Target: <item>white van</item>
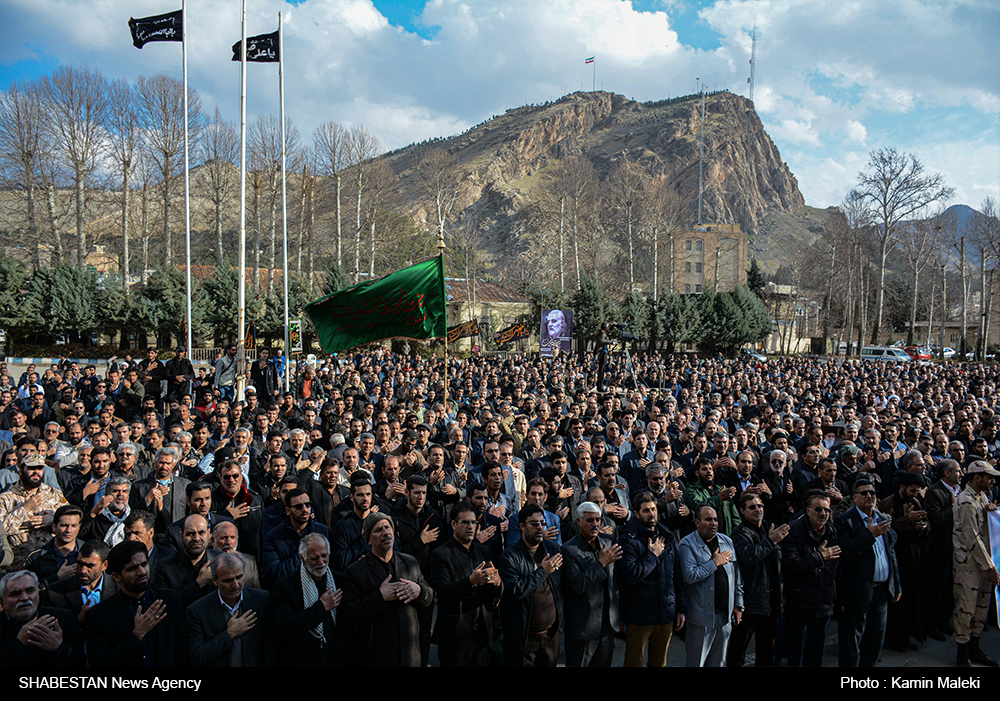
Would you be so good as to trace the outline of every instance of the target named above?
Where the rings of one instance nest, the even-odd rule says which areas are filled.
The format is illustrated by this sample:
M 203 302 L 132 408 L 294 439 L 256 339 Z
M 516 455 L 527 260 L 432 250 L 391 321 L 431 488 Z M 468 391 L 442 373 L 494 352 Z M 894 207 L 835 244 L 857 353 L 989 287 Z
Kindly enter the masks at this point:
M 878 346 L 868 346 L 862 348 L 861 355 L 861 360 L 868 360 L 890 362 L 911 362 L 912 358 L 901 348 Z

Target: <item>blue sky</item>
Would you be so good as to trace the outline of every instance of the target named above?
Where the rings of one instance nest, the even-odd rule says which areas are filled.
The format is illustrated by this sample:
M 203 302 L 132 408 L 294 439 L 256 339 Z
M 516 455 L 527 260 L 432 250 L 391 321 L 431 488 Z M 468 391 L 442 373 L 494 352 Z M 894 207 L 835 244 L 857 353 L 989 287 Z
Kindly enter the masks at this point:
M 761 119 L 797 178 L 808 204 L 823 207 L 840 203 L 875 147 L 890 146 L 916 154 L 931 172 L 941 172 L 961 203 L 978 206 L 986 195 L 1000 196 L 1000 4 L 992 0 L 909 0 L 903 3 L 862 0 L 640 0 L 431 0 L 427 2 L 396 0 L 249 0 L 250 34 L 272 31 L 282 9 L 286 28 L 286 112 L 306 138 L 324 121 L 366 125 L 390 149 L 427 138 L 457 133 L 509 108 L 552 99 L 591 85 L 592 71 L 582 60 L 595 55 L 598 87 L 644 101 L 694 92 L 699 77 L 712 89 L 726 87 L 745 96 L 751 29 L 756 20 L 758 36 L 755 100 Z M 180 77 L 180 49 L 174 44 L 149 45 L 139 52 L 130 45 L 126 20 L 176 9 L 180 0 L 3 0 L 0 11 L 5 40 L 0 48 L 0 84 L 43 76 L 60 64 L 89 64 L 113 78 L 165 72 Z M 208 112 L 218 106 L 230 120 L 238 114 L 238 67 L 229 62 L 229 45 L 240 37 L 238 0 L 189 0 L 189 80 Z M 249 117 L 277 112 L 276 67 L 252 65 Z

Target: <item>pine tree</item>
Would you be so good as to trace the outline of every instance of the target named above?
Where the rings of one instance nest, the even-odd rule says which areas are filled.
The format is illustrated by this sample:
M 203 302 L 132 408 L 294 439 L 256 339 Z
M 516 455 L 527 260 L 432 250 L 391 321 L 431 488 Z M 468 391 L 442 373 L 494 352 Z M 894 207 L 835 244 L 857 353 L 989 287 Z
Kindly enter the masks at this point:
M 325 281 L 322 292 L 323 296 L 330 295 L 354 284 L 332 256 L 325 270 Z
M 763 299 L 765 282 L 763 274 L 755 257 L 752 257 L 750 267 L 747 272 L 747 288 L 760 299 Z

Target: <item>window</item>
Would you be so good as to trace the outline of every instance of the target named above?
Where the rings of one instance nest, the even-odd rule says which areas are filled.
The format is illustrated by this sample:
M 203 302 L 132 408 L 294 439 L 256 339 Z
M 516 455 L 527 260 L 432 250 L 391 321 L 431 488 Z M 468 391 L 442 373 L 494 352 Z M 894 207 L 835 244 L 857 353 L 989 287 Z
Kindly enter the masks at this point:
M 692 243 L 689 239 L 685 244 L 685 248 L 687 251 L 691 251 L 692 249 Z
M 691 292 L 691 285 L 689 284 L 685 284 L 685 294 L 690 294 Z
M 697 273 L 701 273 L 703 272 L 703 268 L 702 263 L 696 263 L 695 266 L 695 272 Z
M 698 284 L 695 286 L 696 290 L 695 289 L 697 295 L 702 293 L 702 285 Z
M 698 251 L 702 251 L 703 249 L 703 241 L 699 240 L 696 243 L 696 250 Z
M 692 266 L 690 262 L 686 262 L 685 265 L 685 272 L 689 274 L 692 270 Z

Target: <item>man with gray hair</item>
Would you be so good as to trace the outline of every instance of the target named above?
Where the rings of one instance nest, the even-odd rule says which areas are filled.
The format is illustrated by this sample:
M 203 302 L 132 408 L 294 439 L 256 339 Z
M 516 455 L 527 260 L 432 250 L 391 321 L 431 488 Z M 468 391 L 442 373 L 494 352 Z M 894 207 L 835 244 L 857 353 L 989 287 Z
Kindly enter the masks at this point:
M 0 665 L 7 667 L 52 667 L 81 666 L 83 662 L 82 649 L 76 646 L 77 628 L 70 612 L 60 609 L 39 607 L 39 583 L 35 574 L 25 569 L 5 575 L 0 581 L 0 591 L 4 614 L 0 616 Z
M 344 592 L 336 588 L 333 573 L 329 566 L 330 550 L 328 538 L 318 533 L 308 533 L 299 542 L 298 555 L 302 564 L 300 568 L 276 580 L 272 588 L 275 620 L 281 621 L 275 632 L 278 648 L 278 666 L 336 666 L 343 661 L 342 636 L 338 634 L 337 616 Z
M 614 634 L 621 626 L 616 564 L 622 557 L 622 548 L 601 532 L 603 514 L 601 507 L 591 502 L 584 502 L 578 505 L 576 519 L 580 532 L 562 546 L 566 645 L 566 666 L 571 667 L 610 667 L 614 649 Z
M 117 474 L 112 474 L 105 485 L 104 496 L 99 499 L 88 513 L 81 531 L 82 539 L 87 540 L 96 539 L 106 542 L 111 548 L 124 540 L 124 522 L 131 512 L 130 502 L 131 484 L 127 477 Z
M 258 667 L 274 665 L 273 630 L 270 608 L 270 596 L 266 591 L 245 587 L 245 568 L 243 556 L 238 553 L 220 553 L 210 564 L 211 577 L 217 588 L 189 606 L 187 610 L 187 623 L 190 663 L 197 667 Z
M 157 451 L 154 461 L 154 473 L 135 483 L 135 494 L 133 504 L 137 507 L 142 506 L 156 515 L 156 533 L 160 535 L 165 533 L 170 524 L 186 514 L 186 490 L 189 480 L 183 477 L 175 475 L 178 453 L 174 448 L 166 446 Z

